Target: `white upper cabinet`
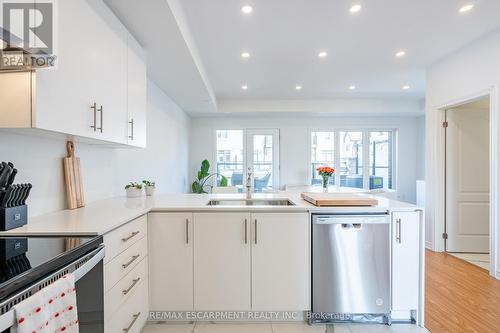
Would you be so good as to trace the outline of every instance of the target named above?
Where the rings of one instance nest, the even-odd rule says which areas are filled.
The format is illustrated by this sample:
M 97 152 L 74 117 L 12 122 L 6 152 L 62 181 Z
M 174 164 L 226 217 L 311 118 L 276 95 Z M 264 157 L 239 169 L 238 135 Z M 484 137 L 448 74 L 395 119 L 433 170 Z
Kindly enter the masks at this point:
M 58 2 L 57 47 L 57 68 L 38 70 L 36 75 L 37 79 L 34 91 L 35 101 L 31 116 L 33 122 L 23 127 L 31 127 L 99 140 L 108 143 L 146 147 L 146 65 L 144 52 L 119 20 L 101 0 L 66 0 Z M 14 118 L 2 121 L 2 127 L 19 127 Z
M 147 120 L 146 116 L 147 102 L 147 93 L 146 58 L 143 49 L 135 39 L 129 33 L 128 38 L 128 55 L 127 59 L 128 75 L 128 98 L 127 102 L 128 106 L 128 144 L 133 146 L 142 147 L 146 147 L 146 132 Z

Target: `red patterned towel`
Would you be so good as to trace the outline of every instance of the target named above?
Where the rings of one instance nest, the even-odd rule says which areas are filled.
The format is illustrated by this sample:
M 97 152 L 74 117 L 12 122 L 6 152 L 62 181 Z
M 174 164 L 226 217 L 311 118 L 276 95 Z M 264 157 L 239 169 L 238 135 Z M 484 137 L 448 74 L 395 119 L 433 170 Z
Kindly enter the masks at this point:
M 53 283 L 25 300 L 14 307 L 16 317 L 18 333 L 79 333 L 78 316 L 76 302 L 75 278 L 72 274 L 68 274 Z

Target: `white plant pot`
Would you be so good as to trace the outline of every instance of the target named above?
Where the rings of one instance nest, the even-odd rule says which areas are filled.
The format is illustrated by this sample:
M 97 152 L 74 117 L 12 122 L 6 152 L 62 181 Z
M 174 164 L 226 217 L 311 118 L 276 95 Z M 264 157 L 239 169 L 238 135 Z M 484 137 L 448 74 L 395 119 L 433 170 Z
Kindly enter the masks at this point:
M 138 189 L 135 187 L 129 187 L 131 188 L 127 188 L 126 191 L 127 197 L 132 198 L 138 197 L 142 196 L 142 189 Z
M 146 195 L 149 196 L 153 196 L 155 192 L 155 187 L 153 186 L 146 186 L 145 189 Z

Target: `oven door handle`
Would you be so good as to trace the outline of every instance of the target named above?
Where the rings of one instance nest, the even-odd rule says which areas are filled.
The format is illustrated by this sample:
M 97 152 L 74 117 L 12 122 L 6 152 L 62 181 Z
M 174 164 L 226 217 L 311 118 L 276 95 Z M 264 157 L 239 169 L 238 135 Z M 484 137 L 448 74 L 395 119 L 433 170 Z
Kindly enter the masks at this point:
M 93 251 L 93 255 L 90 259 L 72 273 L 75 277 L 75 282 L 79 280 L 87 274 L 91 270 L 101 261 L 102 261 L 105 255 L 105 250 L 103 246 Z M 15 324 L 15 313 L 13 308 L 0 316 L 0 333 L 14 326 Z
M 103 247 L 95 251 L 98 251 L 95 255 L 75 271 L 74 270 L 73 274 L 75 278 L 75 282 L 79 280 L 84 276 L 91 270 L 101 261 L 104 259 L 105 255 L 105 251 L 104 247 Z

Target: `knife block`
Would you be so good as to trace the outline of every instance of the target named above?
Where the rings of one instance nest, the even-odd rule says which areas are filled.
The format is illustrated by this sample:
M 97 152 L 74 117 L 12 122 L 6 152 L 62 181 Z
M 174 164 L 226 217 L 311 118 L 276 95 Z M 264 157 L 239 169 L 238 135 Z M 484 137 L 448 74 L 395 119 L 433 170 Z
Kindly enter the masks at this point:
M 0 231 L 5 231 L 20 227 L 27 224 L 28 212 L 27 205 L 20 205 L 20 206 L 0 208 Z

